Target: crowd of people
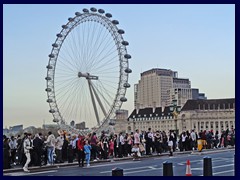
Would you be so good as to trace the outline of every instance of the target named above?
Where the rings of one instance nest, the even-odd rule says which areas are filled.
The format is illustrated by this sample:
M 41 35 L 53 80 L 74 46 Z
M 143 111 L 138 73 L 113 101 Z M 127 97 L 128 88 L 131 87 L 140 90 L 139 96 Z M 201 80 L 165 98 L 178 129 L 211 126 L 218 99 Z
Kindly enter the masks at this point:
M 85 136 L 79 135 L 72 135 L 60 130 L 56 136 L 51 132 L 49 131 L 45 137 L 41 132 L 34 135 L 25 132 L 22 138 L 19 134 L 17 137 L 12 136 L 9 138 L 3 135 L 3 166 L 5 170 L 15 165 L 20 164 L 22 165 L 24 171 L 29 172 L 28 167 L 31 166 L 35 166 L 52 165 L 56 163 L 62 163 L 66 162 L 71 163 L 74 161 L 78 162 L 79 167 L 83 167 L 85 161 L 88 168 L 90 165 L 90 161 L 97 161 L 100 159 L 117 158 L 128 157 L 132 156 L 134 160 L 138 160 L 143 155 L 150 155 L 154 153 L 158 155 L 165 152 L 169 152 L 169 156 L 172 156 L 175 151 L 186 151 L 219 148 L 235 145 L 235 131 L 233 128 L 230 132 L 229 129 L 221 132 L 205 131 L 195 132 L 194 130 L 182 132 L 178 137 L 175 131 L 171 130 L 168 132 L 158 130 L 153 132 L 151 128 L 148 128 L 148 131 L 139 131 L 138 129 L 134 132 L 129 133 L 107 134 L 103 131 L 100 136 L 97 136 L 95 132 L 89 134 Z M 201 147 L 199 146 L 199 142 L 201 142 Z

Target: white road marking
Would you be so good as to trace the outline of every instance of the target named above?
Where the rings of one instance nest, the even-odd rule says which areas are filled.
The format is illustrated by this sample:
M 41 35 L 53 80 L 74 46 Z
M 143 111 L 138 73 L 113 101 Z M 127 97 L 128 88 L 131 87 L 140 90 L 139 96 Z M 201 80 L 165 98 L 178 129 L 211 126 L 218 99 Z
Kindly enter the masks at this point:
M 222 161 L 229 162 L 233 161 L 231 159 L 227 158 L 214 158 L 212 161 L 212 163 Z M 201 160 L 190 160 L 190 164 L 191 163 L 197 162 L 197 164 L 202 164 L 203 163 L 203 159 Z M 179 164 L 185 164 L 186 166 L 186 162 L 188 161 L 184 162 L 180 162 Z M 226 159 L 228 160 L 230 161 L 226 161 Z
M 142 161 L 132 161 L 134 162 L 130 162 L 116 163 L 111 163 L 107 164 L 95 165 L 88 167 L 82 167 L 85 168 L 91 168 L 100 167 L 105 166 L 103 167 L 108 166 L 117 165 L 124 164 L 138 163 Z
M 186 162 L 185 164 L 183 163 L 178 163 L 178 165 L 186 165 Z
M 36 172 L 24 172 L 10 173 L 4 175 L 15 176 L 30 176 L 36 174 L 42 174 L 46 173 L 57 172 L 57 170 L 50 170 L 50 171 Z
M 162 168 L 156 168 L 154 169 L 148 169 L 136 171 L 124 172 L 122 173 L 125 174 L 131 174 L 135 173 L 148 171 L 149 172 L 150 171 L 164 169 Z
M 235 170 L 229 170 L 227 171 L 222 171 L 213 173 L 213 175 L 225 173 L 232 172 Z
M 137 167 L 133 168 L 123 169 L 125 171 L 137 169 L 151 168 L 152 168 L 156 169 L 154 168 L 158 166 L 156 165 L 152 166 L 145 166 Z M 103 172 L 99 172 L 102 173 L 108 173 L 113 171 L 101 171 Z
M 218 168 L 224 167 L 233 166 L 235 164 L 230 164 L 226 165 L 216 166 L 212 167 L 213 169 Z
M 203 170 L 203 168 L 191 168 L 191 170 Z

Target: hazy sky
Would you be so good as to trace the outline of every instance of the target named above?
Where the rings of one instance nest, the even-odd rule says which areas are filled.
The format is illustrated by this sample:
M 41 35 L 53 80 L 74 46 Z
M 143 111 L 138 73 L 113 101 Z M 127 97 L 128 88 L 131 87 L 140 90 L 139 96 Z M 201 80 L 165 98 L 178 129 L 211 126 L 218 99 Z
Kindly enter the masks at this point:
M 113 19 L 117 19 L 120 23 L 118 27 L 125 30 L 124 39 L 129 42 L 128 51 L 131 55 L 130 66 L 133 72 L 129 77 L 129 82 L 132 86 L 127 92 L 128 102 L 121 107 L 128 110 L 130 114 L 133 109 L 133 88 L 140 78 L 140 73 L 153 68 L 164 68 L 178 71 L 179 78 L 189 78 L 191 82 L 192 88 L 199 88 L 201 92 L 205 93 L 208 99 L 229 98 L 235 98 L 235 5 L 163 5 L 159 4 L 149 5 L 146 4 L 142 5 L 110 5 L 106 4 L 90 5 L 58 5 L 54 4 L 42 5 L 3 5 L 3 93 L 4 99 L 3 114 L 3 127 L 21 124 L 25 127 L 32 125 L 38 127 L 44 123 L 52 123 L 53 118 L 49 112 L 49 105 L 46 103 L 47 95 L 45 91 L 46 85 L 45 77 L 47 72 L 46 67 L 52 47 L 51 45 L 56 39 L 56 34 L 61 31 L 61 25 L 66 24 L 69 17 L 73 17 L 75 12 L 82 12 L 82 8 L 88 8 L 92 7 L 101 8 L 113 15 Z

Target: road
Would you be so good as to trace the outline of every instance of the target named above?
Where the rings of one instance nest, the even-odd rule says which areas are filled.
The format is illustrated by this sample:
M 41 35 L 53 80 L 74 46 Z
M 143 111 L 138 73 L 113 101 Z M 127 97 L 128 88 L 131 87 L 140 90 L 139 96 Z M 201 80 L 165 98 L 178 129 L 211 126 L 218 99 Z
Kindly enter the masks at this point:
M 108 162 L 93 164 L 89 167 L 80 167 L 76 166 L 61 167 L 47 170 L 40 172 L 32 172 L 28 173 L 22 172 L 15 172 L 4 174 L 10 176 L 112 176 L 112 169 L 117 167 L 123 169 L 124 176 L 163 176 L 163 162 L 169 162 L 173 164 L 173 176 L 185 176 L 186 170 L 186 164 L 187 160 L 190 160 L 190 164 L 192 176 L 203 176 L 203 158 L 207 156 L 212 159 L 212 168 L 213 176 L 234 176 L 234 158 L 235 150 L 230 150 L 223 152 L 218 151 L 207 154 L 198 154 L 200 153 L 192 154 L 188 154 L 174 155 L 173 157 L 163 156 L 157 157 L 143 158 L 139 161 L 127 160 Z

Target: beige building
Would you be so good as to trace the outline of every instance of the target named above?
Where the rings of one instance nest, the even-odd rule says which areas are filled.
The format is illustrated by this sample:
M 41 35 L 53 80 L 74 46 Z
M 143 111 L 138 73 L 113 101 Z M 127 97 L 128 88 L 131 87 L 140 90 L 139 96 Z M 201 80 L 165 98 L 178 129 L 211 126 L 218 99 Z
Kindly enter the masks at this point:
M 127 120 L 122 117 L 118 121 L 118 123 L 121 123 L 121 129 L 119 131 L 129 132 L 133 132 L 137 129 L 144 131 L 146 131 L 150 126 L 154 131 L 159 130 L 168 132 L 171 129 L 177 131 L 177 133 L 181 133 L 183 131 L 195 129 L 196 133 L 202 130 L 213 130 L 214 134 L 217 129 L 220 133 L 223 130 L 235 128 L 235 99 L 234 98 L 230 99 L 224 99 L 202 100 L 188 100 L 186 104 L 183 106 L 182 110 L 176 118 L 173 117 L 168 106 L 163 109 L 161 107 L 153 108 L 135 109 L 128 118 Z
M 177 72 L 175 72 L 171 70 L 155 68 L 141 73 L 141 79 L 140 79 L 138 84 L 136 84 L 134 88 L 135 108 L 141 108 L 141 109 L 149 107 L 163 107 L 167 105 L 167 102 L 169 98 L 168 90 L 173 87 L 173 78 L 177 76 Z
M 214 132 L 218 131 L 221 132 L 222 130 L 231 129 L 235 129 L 235 99 L 233 98 L 231 99 L 223 99 L 201 100 L 188 100 L 187 102 L 182 109 L 181 112 L 178 117 L 178 123 L 177 125 L 180 129 L 185 131 L 190 129 L 194 129 L 198 132 L 201 130 L 213 130 Z
M 150 107 L 161 107 L 170 106 L 172 102 L 172 100 L 177 100 L 179 104 L 181 107 L 185 104 L 188 99 L 192 99 L 192 94 L 191 83 L 189 79 L 183 78 L 178 78 L 177 76 L 177 72 L 171 70 L 165 69 L 161 69 L 155 68 L 141 73 L 141 79 L 140 79 L 138 84 L 135 84 L 134 89 L 134 101 L 135 107 L 136 109 L 140 108 L 142 109 Z

